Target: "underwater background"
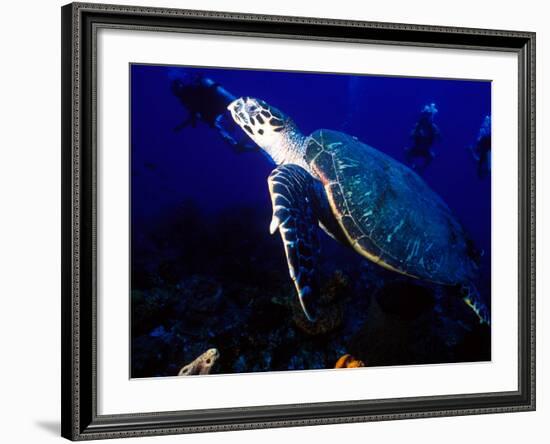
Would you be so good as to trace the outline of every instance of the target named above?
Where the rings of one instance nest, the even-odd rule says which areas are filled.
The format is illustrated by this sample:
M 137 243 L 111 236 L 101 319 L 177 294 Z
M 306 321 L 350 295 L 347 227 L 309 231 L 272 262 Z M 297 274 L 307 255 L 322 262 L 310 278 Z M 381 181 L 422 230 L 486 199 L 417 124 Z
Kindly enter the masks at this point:
M 440 132 L 432 147 L 435 157 L 419 174 L 448 204 L 480 253 L 480 272 L 476 285 L 488 307 L 491 293 L 491 175 L 481 175 L 472 151 L 485 118 L 491 114 L 491 82 L 477 81 L 180 67 L 131 64 L 131 93 L 131 377 L 172 376 L 212 347 L 220 351 L 211 373 L 231 373 L 333 368 L 345 354 L 365 366 L 405 365 L 490 360 L 490 328 L 480 324 L 474 313 L 458 297 L 456 289 L 418 281 L 381 268 L 321 233 L 321 316 L 315 324 L 306 320 L 299 306 L 279 234 L 269 235 L 272 207 L 266 179 L 274 167 L 262 153 L 236 149 L 205 119 L 183 125 L 196 103 L 186 102 L 173 89 L 175 79 L 208 78 L 235 96 L 259 97 L 289 115 L 306 136 L 320 127 L 343 131 L 405 163 L 405 148 L 412 144 L 411 134 L 426 104 L 437 104 L 434 120 Z M 201 107 L 214 106 L 206 95 Z

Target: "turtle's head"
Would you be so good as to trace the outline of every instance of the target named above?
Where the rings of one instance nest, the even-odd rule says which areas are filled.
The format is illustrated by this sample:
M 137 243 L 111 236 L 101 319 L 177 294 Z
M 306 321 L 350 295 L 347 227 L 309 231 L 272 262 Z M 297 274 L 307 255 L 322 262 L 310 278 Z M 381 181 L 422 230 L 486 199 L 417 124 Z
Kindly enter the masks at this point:
M 242 97 L 229 104 L 228 108 L 234 120 L 253 141 L 261 148 L 268 153 L 275 163 L 280 164 L 293 161 L 295 156 L 302 152 L 304 138 L 290 117 L 289 117 L 274 107 L 269 105 L 262 100 L 248 97 Z

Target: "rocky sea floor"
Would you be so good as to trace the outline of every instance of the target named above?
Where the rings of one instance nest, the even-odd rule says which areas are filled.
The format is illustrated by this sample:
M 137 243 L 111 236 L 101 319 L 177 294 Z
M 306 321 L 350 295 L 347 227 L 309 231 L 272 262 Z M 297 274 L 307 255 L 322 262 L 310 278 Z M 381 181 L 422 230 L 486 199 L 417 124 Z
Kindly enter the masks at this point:
M 459 298 L 456 289 L 423 283 L 382 269 L 350 252 L 341 253 L 331 240 L 323 252 L 321 314 L 315 323 L 309 322 L 302 313 L 286 265 L 278 236 L 268 236 L 265 222 L 270 216 L 254 209 L 229 210 L 209 219 L 194 205 L 185 202 L 181 207 L 166 214 L 139 230 L 133 229 L 131 313 L 131 373 L 134 378 L 177 375 L 179 370 L 209 349 L 216 348 L 220 355 L 211 373 L 233 373 L 333 368 L 340 357 L 348 353 L 368 366 L 408 365 L 490 360 L 490 329 L 480 324 L 475 315 Z

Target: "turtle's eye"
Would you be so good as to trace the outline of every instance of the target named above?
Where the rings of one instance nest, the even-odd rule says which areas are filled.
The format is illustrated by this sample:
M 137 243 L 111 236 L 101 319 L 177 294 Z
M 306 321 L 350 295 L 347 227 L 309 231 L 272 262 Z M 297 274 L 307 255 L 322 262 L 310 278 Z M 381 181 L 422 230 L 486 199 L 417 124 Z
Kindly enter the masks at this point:
M 249 101 L 246 105 L 246 112 L 252 116 L 257 115 L 255 114 L 259 113 L 259 107 L 253 101 Z

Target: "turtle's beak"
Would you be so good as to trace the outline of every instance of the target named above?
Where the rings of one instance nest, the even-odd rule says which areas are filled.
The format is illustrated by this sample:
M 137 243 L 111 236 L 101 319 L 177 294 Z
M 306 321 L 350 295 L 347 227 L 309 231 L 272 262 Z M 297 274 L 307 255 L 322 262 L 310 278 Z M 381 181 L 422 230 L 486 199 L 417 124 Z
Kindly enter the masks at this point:
M 245 109 L 245 103 L 243 98 L 238 98 L 229 104 L 227 107 L 236 123 L 241 124 L 246 124 L 249 119 L 245 119 L 244 111 Z
M 231 112 L 237 111 L 236 110 L 244 107 L 244 103 L 243 98 L 238 98 L 231 102 L 227 107 L 227 109 Z

